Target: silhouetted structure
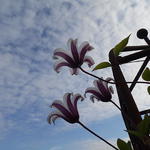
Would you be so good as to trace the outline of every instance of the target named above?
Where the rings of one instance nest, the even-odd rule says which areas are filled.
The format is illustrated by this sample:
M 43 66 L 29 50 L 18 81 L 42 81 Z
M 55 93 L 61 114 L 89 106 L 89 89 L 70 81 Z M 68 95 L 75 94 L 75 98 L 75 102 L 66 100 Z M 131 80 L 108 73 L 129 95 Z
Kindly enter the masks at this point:
M 115 56 L 113 50 L 110 51 L 109 56 L 110 61 L 112 66 L 112 69 L 115 81 L 121 109 L 122 109 L 122 115 L 127 129 L 130 130 L 136 130 L 136 127 L 142 119 L 141 116 L 142 115 L 150 112 L 150 110 L 139 111 L 131 93 L 136 84 L 136 83 L 144 70 L 150 59 L 150 41 L 147 36 L 148 36 L 148 33 L 146 29 L 140 29 L 137 33 L 137 37 L 141 39 L 144 39 L 148 45 L 138 46 L 131 46 L 125 47 L 123 51 L 125 52 L 128 51 L 137 51 L 133 54 L 122 57 L 118 56 Z M 146 57 L 138 72 L 133 81 L 133 82 L 130 87 L 128 87 L 120 67 L 119 65 L 122 64 L 135 60 L 143 57 Z M 150 150 L 150 147 L 149 147 L 143 143 L 140 139 L 130 134 L 129 134 L 134 150 Z

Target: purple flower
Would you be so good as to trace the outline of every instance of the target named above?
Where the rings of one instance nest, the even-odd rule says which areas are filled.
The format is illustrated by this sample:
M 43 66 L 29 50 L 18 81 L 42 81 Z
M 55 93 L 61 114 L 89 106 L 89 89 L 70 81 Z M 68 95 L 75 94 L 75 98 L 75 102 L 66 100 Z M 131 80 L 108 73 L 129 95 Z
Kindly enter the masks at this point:
M 49 114 L 48 119 L 48 121 L 51 125 L 51 122 L 55 123 L 55 120 L 58 118 L 62 118 L 68 122 L 71 123 L 78 123 L 79 121 L 79 115 L 77 107 L 77 103 L 79 99 L 83 100 L 83 97 L 79 94 L 74 94 L 74 95 L 71 93 L 66 93 L 63 98 L 63 102 L 59 100 L 55 100 L 52 104 L 51 107 L 53 107 L 57 109 L 57 110 Z
M 54 66 L 54 70 L 59 73 L 59 69 L 64 66 L 67 66 L 71 68 L 70 70 L 72 75 L 74 74 L 78 74 L 78 68 L 85 62 L 87 63 L 90 68 L 94 63 L 93 59 L 89 56 L 86 56 L 86 53 L 94 48 L 87 42 L 83 42 L 78 48 L 77 41 L 77 39 L 73 40 L 74 39 L 69 39 L 68 42 L 68 47 L 69 51 L 65 51 L 62 49 L 56 49 L 54 52 L 54 58 L 58 59 L 59 57 L 62 58 L 60 61 L 56 62 L 56 64 Z
M 94 98 L 98 100 L 99 101 L 106 102 L 110 102 L 112 97 L 111 93 L 113 93 L 113 90 L 111 86 L 109 87 L 108 88 L 108 83 L 104 81 L 100 80 L 96 80 L 92 83 L 96 86 L 95 87 L 91 87 L 87 88 L 85 92 L 85 97 L 86 95 L 86 93 L 91 93 L 92 95 L 91 94 L 90 98 L 92 101 L 93 102 L 94 102 Z M 112 78 L 106 78 L 106 81 L 114 80 Z

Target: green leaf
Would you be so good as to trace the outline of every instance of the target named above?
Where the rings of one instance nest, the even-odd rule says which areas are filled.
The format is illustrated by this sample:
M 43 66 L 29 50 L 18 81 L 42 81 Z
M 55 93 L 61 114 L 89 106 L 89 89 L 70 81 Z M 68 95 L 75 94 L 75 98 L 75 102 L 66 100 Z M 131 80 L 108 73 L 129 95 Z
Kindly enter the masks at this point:
M 149 134 L 150 121 L 150 117 L 147 115 L 145 115 L 143 120 L 138 124 L 137 129 L 138 127 L 138 132 L 142 135 L 144 136 L 148 136 Z
M 150 69 L 147 67 L 144 71 L 142 75 L 142 78 L 147 81 L 150 81 Z
M 130 150 L 132 150 L 131 142 L 129 141 L 127 142 L 129 149 Z
M 143 120 L 137 125 L 137 131 L 131 130 L 127 130 L 127 132 L 142 139 L 144 137 L 149 135 L 150 133 L 150 127 L 149 129 L 150 125 L 150 117 L 147 115 L 145 115 Z
M 120 150 L 132 150 L 131 146 L 128 141 L 128 143 L 127 143 L 120 139 L 117 140 L 117 145 Z
M 96 70 L 106 68 L 111 66 L 112 65 L 108 62 L 102 62 L 98 64 L 93 70 L 93 71 Z
M 139 131 L 129 130 L 126 131 L 131 134 L 140 138 L 144 137 L 143 136 Z
M 113 49 L 114 52 L 117 57 L 124 48 L 125 48 L 128 43 L 129 38 L 131 34 L 130 35 L 117 44 Z
M 147 90 L 150 96 L 150 86 L 148 86 Z

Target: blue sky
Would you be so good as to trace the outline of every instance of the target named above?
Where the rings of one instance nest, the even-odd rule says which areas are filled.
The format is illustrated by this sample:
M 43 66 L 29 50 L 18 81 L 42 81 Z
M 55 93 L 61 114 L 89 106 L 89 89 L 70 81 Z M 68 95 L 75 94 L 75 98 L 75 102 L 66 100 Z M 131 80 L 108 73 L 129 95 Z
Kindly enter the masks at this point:
M 91 1 L 89 0 L 0 0 L 0 90 L 0 148 L 6 150 L 71 150 L 79 149 L 86 150 L 96 150 L 101 149 L 106 150 L 112 150 L 111 148 L 88 133 L 77 124 L 71 125 L 60 119 L 56 121 L 56 125 L 49 125 L 46 120 L 50 110 L 49 106 L 54 100 L 58 99 L 62 100 L 64 93 L 69 92 L 79 93 L 83 94 L 86 88 L 92 86 L 93 78 L 81 73 L 77 76 L 71 76 L 67 68 L 63 68 L 58 75 L 53 69 L 54 61 L 52 57 L 54 49 L 59 48 L 67 49 L 67 40 L 70 38 L 78 38 L 79 42 L 88 41 L 95 49 L 88 54 L 93 57 L 96 65 L 102 61 L 108 61 L 108 53 L 111 48 L 121 40 L 132 33 L 129 43 L 129 45 L 136 45 L 145 44 L 144 42 L 136 38 L 136 34 L 137 30 L 144 27 L 150 31 L 150 15 L 149 0 L 132 0 L 128 1 L 122 0 L 104 1 L 96 0 Z M 99 102 L 91 103 L 87 95 L 86 101 L 79 103 L 80 120 L 92 129 L 113 143 L 115 143 L 117 138 L 127 138 L 127 134 L 123 130 L 125 129 L 119 112 L 112 104 Z M 150 105 L 148 94 L 146 92 L 146 85 L 139 85 L 133 90 L 133 95 L 136 100 L 139 110 L 147 109 Z M 129 64 L 122 66 L 125 76 L 128 81 L 132 80 L 140 65 L 140 63 L 136 64 Z M 95 71 L 95 74 L 101 77 L 112 77 L 111 69 L 105 69 L 102 71 Z M 116 90 L 113 99 L 118 104 Z M 92 71 L 85 64 L 84 67 L 87 71 Z

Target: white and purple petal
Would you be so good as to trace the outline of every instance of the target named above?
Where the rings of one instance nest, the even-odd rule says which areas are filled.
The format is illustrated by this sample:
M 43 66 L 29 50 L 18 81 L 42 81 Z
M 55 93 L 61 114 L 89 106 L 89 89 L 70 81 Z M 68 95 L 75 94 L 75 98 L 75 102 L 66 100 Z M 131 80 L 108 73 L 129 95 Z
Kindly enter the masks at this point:
M 71 75 L 78 75 L 79 73 L 79 69 L 77 68 L 70 68 L 70 71 Z
M 110 77 L 108 77 L 104 80 L 109 81 L 114 81 L 114 79 Z
M 99 98 L 102 98 L 104 96 L 97 90 L 98 89 L 94 87 L 91 87 L 87 88 L 85 92 L 85 97 L 87 93 L 90 93 L 94 95 Z
M 69 47 L 70 49 L 75 62 L 78 64 L 79 64 L 79 54 L 77 44 L 77 39 L 73 40 L 71 39 L 67 42 L 69 43 Z
M 70 65 L 74 66 L 75 64 L 75 63 L 72 57 L 69 52 L 65 51 L 61 49 L 56 49 L 54 52 L 54 56 L 52 57 L 56 57 L 54 58 L 59 57 L 60 57 L 67 61 Z
M 83 62 L 86 62 L 90 68 L 93 64 L 94 66 L 94 61 L 92 57 L 88 56 L 85 56 L 83 60 Z
M 111 96 L 110 92 L 109 91 L 107 83 L 105 81 L 97 80 L 96 79 L 96 83 L 97 87 L 103 96 Z
M 109 86 L 109 89 L 110 93 L 114 94 L 114 91 L 112 86 Z
M 55 120 L 58 118 L 65 118 L 65 117 L 60 111 L 57 111 L 50 113 L 47 118 L 47 120 L 51 125 L 51 122 L 55 123 Z
M 71 112 L 73 108 L 72 102 L 71 104 L 71 99 L 72 93 L 66 93 L 63 98 L 63 102 L 66 109 L 71 113 L 73 112 Z
M 82 43 L 79 48 L 80 60 L 82 62 L 87 52 L 93 49 L 93 47 L 89 45 L 89 43 L 85 41 L 85 42 Z
M 74 107 L 74 110 L 78 116 L 77 103 L 80 99 L 82 102 L 84 98 L 79 94 L 75 94 L 74 96 L 73 94 L 72 100 L 71 100 Z
M 70 112 L 71 111 L 67 111 L 69 110 L 65 107 L 63 107 L 65 106 L 55 102 L 53 102 L 51 106 L 56 108 L 58 110 L 67 118 L 71 118 L 72 116 Z
M 98 102 L 99 100 L 99 98 L 94 95 L 92 95 L 91 94 L 90 99 L 94 104 L 94 102 L 95 98 Z
M 60 68 L 65 66 L 70 67 L 72 66 L 67 62 L 63 61 L 65 60 L 59 60 L 61 61 L 57 61 L 54 65 L 54 69 L 58 74 L 60 72 Z

